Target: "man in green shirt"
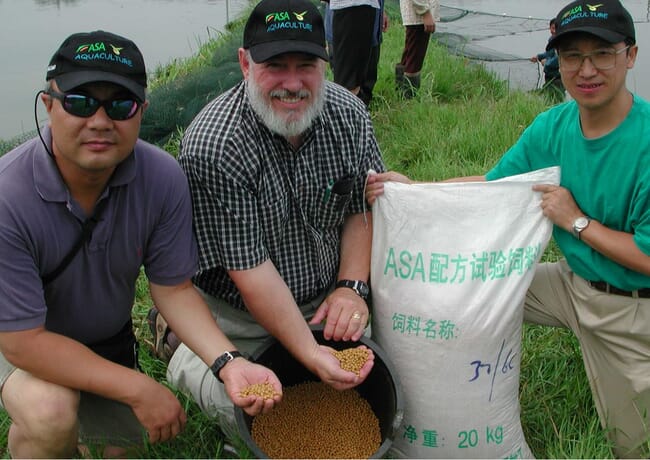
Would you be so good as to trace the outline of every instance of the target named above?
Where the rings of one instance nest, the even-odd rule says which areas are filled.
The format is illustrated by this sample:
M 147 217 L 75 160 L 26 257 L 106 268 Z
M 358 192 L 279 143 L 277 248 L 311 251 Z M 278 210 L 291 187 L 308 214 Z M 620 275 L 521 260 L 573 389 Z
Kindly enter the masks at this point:
M 558 13 L 556 34 L 548 44 L 558 51 L 562 81 L 572 100 L 540 114 L 493 168 L 485 175 L 452 180 L 491 180 L 553 166 L 561 167 L 561 185 L 535 186 L 542 195 L 541 205 L 544 213 L 554 224 L 554 237 L 565 257 L 558 262 L 541 264 L 529 289 L 525 305 L 525 320 L 533 323 L 571 328 L 581 345 L 585 367 L 601 423 L 613 444 L 614 456 L 631 458 L 647 457 L 650 438 L 650 104 L 628 90 L 625 83 L 628 70 L 634 66 L 638 50 L 632 18 L 618 0 L 600 0 L 597 5 L 578 0 L 567 5 Z M 371 204 L 381 192 L 385 181 L 411 182 L 394 171 L 369 177 L 366 197 Z

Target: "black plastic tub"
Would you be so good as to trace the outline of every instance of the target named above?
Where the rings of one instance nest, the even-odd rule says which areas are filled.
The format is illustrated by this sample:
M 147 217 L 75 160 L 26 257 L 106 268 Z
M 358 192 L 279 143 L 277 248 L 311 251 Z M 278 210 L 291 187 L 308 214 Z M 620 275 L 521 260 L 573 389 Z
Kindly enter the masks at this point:
M 370 374 L 363 383 L 355 388 L 363 398 L 367 400 L 379 422 L 382 442 L 379 448 L 370 458 L 382 458 L 389 450 L 395 433 L 400 427 L 403 416 L 403 399 L 401 386 L 393 368 L 384 351 L 374 342 L 370 338 L 362 337 L 359 342 L 373 351 L 375 356 L 374 366 Z M 273 369 L 285 388 L 308 381 L 318 381 L 319 379 L 292 357 L 282 345 L 275 338 L 270 338 L 253 353 L 249 359 Z M 251 431 L 253 417 L 247 414 L 239 408 L 235 406 L 235 416 L 240 435 L 252 454 L 257 458 L 269 458 L 252 440 Z M 352 342 L 330 341 L 324 339 L 322 326 L 311 329 L 318 343 L 339 350 L 355 346 Z

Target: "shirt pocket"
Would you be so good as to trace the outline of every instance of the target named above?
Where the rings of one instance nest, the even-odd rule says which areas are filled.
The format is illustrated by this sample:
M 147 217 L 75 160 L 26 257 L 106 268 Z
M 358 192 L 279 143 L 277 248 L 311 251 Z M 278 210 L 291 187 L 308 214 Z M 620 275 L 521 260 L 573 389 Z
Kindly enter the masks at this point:
M 346 176 L 330 184 L 322 190 L 322 205 L 319 211 L 318 221 L 321 228 L 326 229 L 336 228 L 342 225 L 348 207 L 351 202 L 354 182 L 354 177 Z

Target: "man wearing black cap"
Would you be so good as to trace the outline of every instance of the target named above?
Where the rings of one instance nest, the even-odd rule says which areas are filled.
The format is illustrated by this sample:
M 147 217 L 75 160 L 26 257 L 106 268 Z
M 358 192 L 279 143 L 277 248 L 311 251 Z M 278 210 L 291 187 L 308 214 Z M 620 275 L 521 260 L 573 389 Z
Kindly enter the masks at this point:
M 525 306 L 525 320 L 533 323 L 570 328 L 579 340 L 587 373 L 598 414 L 617 457 L 648 457 L 650 444 L 650 104 L 626 88 L 626 74 L 634 66 L 638 51 L 632 17 L 618 0 L 601 0 L 594 2 L 579 0 L 564 7 L 556 17 L 556 33 L 549 45 L 557 49 L 562 82 L 573 100 L 541 113 L 524 132 L 518 141 L 486 176 L 472 177 L 463 180 L 491 180 L 552 166 L 561 166 L 560 186 L 547 185 L 534 187 L 542 194 L 542 211 L 554 224 L 554 237 L 565 258 L 559 262 L 540 264 L 528 293 Z M 393 172 L 370 177 L 367 198 L 372 201 L 382 190 L 381 182 L 388 180 L 409 181 Z
M 245 25 L 243 47 L 239 49 L 239 61 L 245 80 L 207 105 L 191 124 L 183 137 L 179 160 L 188 177 L 193 199 L 195 228 L 199 245 L 200 265 L 193 282 L 204 294 L 220 326 L 240 350 L 250 353 L 270 335 L 276 337 L 294 357 L 324 381 L 338 389 L 352 388 L 362 382 L 374 364 L 372 355 L 359 376 L 343 370 L 330 352 L 316 343 L 308 324 L 324 323 L 325 338 L 357 342 L 364 332 L 369 316 L 367 300 L 372 222 L 365 209 L 363 187 L 368 169 L 384 170 L 368 111 L 359 99 L 338 85 L 325 81 L 326 53 L 323 19 L 310 0 L 264 0 L 255 7 Z M 174 353 L 168 367 L 168 380 L 190 394 L 207 414 L 219 417 L 219 425 L 229 438 L 236 436 L 232 405 L 223 396 L 223 387 L 204 378 L 209 369 L 182 344 Z
M 222 379 L 232 400 L 252 415 L 271 408 L 281 394 L 280 383 L 272 371 L 241 358 L 233 359 L 235 348 L 213 321 L 203 299 L 190 283 L 197 266 L 197 250 L 192 230 L 191 201 L 186 178 L 176 161 L 164 151 L 137 139 L 145 102 L 146 73 L 142 55 L 132 40 L 102 31 L 70 35 L 55 53 L 47 69 L 47 88 L 39 94 L 49 116 L 49 125 L 41 134 L 0 158 L 0 363 L 1 401 L 12 421 L 7 440 L 10 455 L 21 458 L 69 458 L 77 455 L 78 442 L 104 446 L 104 456 L 125 456 L 129 447 L 141 445 L 145 435 L 152 443 L 173 438 L 183 429 L 187 419 L 181 404 L 166 387 L 137 370 L 136 342 L 130 320 L 136 281 L 144 265 L 152 297 L 181 337 L 207 363 L 211 363 L 216 377 Z M 280 395 L 274 400 L 238 395 L 248 384 L 270 381 Z

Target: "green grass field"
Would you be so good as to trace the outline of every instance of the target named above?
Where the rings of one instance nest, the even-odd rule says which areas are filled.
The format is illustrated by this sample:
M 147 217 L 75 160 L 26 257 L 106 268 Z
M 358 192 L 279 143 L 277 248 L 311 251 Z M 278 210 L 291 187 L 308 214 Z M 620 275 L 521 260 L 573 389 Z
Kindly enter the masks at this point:
M 427 56 L 420 95 L 415 100 L 401 101 L 394 91 L 393 66 L 399 59 L 403 41 L 403 29 L 393 7 L 391 27 L 384 37 L 376 94 L 371 110 L 377 137 L 388 168 L 397 170 L 417 180 L 441 180 L 446 178 L 484 173 L 516 139 L 537 113 L 547 108 L 550 102 L 538 94 L 513 91 L 486 71 L 460 58 L 449 56 L 445 49 L 433 44 Z M 563 330 L 525 325 L 523 335 L 520 394 L 522 424 L 526 438 L 535 456 L 541 458 L 611 458 L 610 450 L 600 427 L 584 372 L 579 347 L 570 333 Z M 185 431 L 173 442 L 147 446 L 136 456 L 143 458 L 211 458 L 223 456 L 222 441 L 218 426 L 199 412 L 193 402 L 179 394 L 189 415 L 189 422 Z M 208 42 L 193 60 L 174 61 L 166 68 L 157 70 L 154 77 L 160 80 L 169 80 L 194 70 L 210 59 L 216 44 Z M 140 340 L 144 344 L 151 338 L 144 319 L 150 302 L 145 279 L 140 277 L 134 311 L 134 319 Z M 141 354 L 141 365 L 148 374 L 161 381 L 165 378 L 164 364 L 151 357 L 145 344 Z M 0 417 L 0 455 L 7 458 L 6 439 L 9 422 L 5 412 Z M 165 146 L 172 153 L 176 152 L 179 136 L 178 132 Z M 546 260 L 556 260 L 559 254 L 552 243 L 545 255 Z M 238 454 L 245 459 L 248 452 L 242 451 Z M 152 87 L 155 94 L 157 83 L 153 82 Z

